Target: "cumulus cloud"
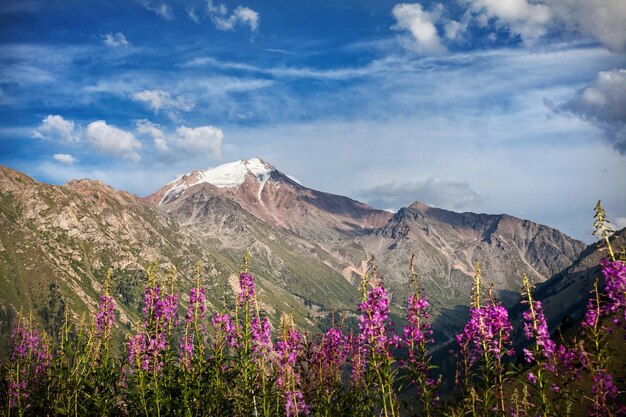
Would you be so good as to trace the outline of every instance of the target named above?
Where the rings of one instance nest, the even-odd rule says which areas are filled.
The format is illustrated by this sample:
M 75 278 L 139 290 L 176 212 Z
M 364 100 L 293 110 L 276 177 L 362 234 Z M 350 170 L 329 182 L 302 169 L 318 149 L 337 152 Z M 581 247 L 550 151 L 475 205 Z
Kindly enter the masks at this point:
M 181 126 L 177 128 L 175 132 L 170 134 L 164 131 L 162 127 L 146 120 L 139 120 L 136 125 L 136 129 L 137 133 L 152 138 L 157 151 L 170 157 L 177 157 L 176 152 L 180 155 L 186 155 L 209 154 L 218 159 L 221 159 L 221 146 L 224 135 L 222 130 L 216 127 L 210 125 L 194 127 Z
M 399 3 L 391 10 L 397 22 L 392 28 L 396 30 L 405 30 L 411 33 L 419 52 L 426 54 L 439 53 L 446 50 L 442 43 L 442 36 L 451 41 L 460 41 L 470 26 L 506 31 L 512 36 L 519 36 L 524 44 L 531 45 L 549 33 L 561 32 L 574 33 L 593 38 L 612 51 L 618 53 L 626 53 L 626 2 L 620 0 L 457 0 L 465 10 L 458 22 L 445 16 L 443 3 L 435 3 L 430 11 L 425 11 L 419 3 Z
M 466 183 L 449 181 L 436 177 L 430 177 L 424 181 L 416 182 L 393 182 L 362 190 L 358 193 L 359 197 L 376 207 L 387 209 L 396 209 L 408 205 L 417 200 L 429 205 L 449 209 L 460 210 L 474 208 L 483 204 L 486 198 L 478 194 Z
M 148 136 L 152 138 L 155 146 L 158 152 L 163 153 L 168 153 L 170 150 L 170 148 L 166 134 L 159 125 L 153 123 L 147 120 L 141 120 L 136 123 L 136 130 L 139 134 Z
M 622 154 L 626 156 L 626 69 L 600 72 L 593 82 L 578 92 L 576 96 L 564 104 L 554 107 L 555 111 L 571 114 L 597 126 L 604 132 L 605 139 Z
M 221 158 L 221 144 L 224 136 L 222 130 L 213 126 L 208 125 L 192 128 L 181 126 L 176 131 L 176 137 L 177 143 L 180 148 L 188 153 L 194 154 L 203 153 L 210 153 L 216 158 Z
M 138 92 L 133 95 L 133 99 L 134 99 L 145 104 L 156 113 L 163 109 L 164 110 L 179 110 L 188 111 L 194 108 L 194 104 L 183 96 L 173 97 L 167 92 L 162 90 L 143 90 L 145 91 Z
M 34 137 L 42 139 L 47 139 L 65 142 L 78 142 L 80 138 L 76 131 L 76 127 L 74 122 L 70 120 L 65 120 L 61 115 L 48 115 L 43 119 L 41 123 L 32 133 Z
M 148 10 L 160 16 L 166 20 L 173 20 L 173 15 L 172 10 L 170 6 L 164 3 L 158 3 L 151 0 L 143 0 L 142 5 Z
M 613 52 L 626 53 L 626 2 L 622 0 L 552 0 L 549 4 L 550 9 L 555 16 L 568 30 L 591 36 L 603 44 Z
M 138 151 L 141 147 L 141 143 L 137 140 L 133 134 L 108 124 L 102 120 L 98 120 L 89 124 L 86 129 L 86 137 L 95 148 L 104 153 L 138 162 L 141 158 Z
M 524 43 L 531 44 L 552 30 L 565 30 L 570 32 L 592 37 L 614 52 L 621 53 L 626 53 L 626 3 L 622 0 L 562 0 L 540 1 L 518 0 L 464 0 L 468 6 L 467 13 L 471 14 L 474 22 L 480 26 L 485 26 L 492 22 L 498 27 L 509 30 L 511 34 L 520 36 Z
M 616 217 L 614 224 L 615 222 L 616 230 L 618 230 L 618 231 L 624 228 L 626 228 L 626 217 L 618 217 L 617 219 Z
M 513 35 L 519 35 L 525 44 L 533 44 L 541 37 L 546 34 L 548 25 L 551 19 L 551 11 L 547 4 L 531 3 L 526 0 L 474 0 L 469 3 L 469 10 L 474 16 L 478 23 L 484 25 L 491 21 L 495 22 L 496 26 L 507 28 Z
M 207 0 L 207 11 L 217 29 L 226 31 L 233 30 L 238 26 L 248 26 L 253 33 L 258 30 L 260 18 L 259 13 L 248 7 L 242 6 L 237 7 L 231 14 L 228 14 L 228 9 L 222 4 L 216 4 L 211 0 Z
M 409 4 L 403 3 L 395 5 L 392 10 L 392 14 L 396 20 L 396 24 L 392 26 L 392 29 L 402 31 L 409 31 L 414 39 L 416 48 L 419 53 L 426 55 L 440 54 L 447 50 L 442 44 L 435 23 L 438 17 L 434 14 L 424 11 L 420 4 Z
M 110 33 L 103 36 L 103 43 L 107 46 L 113 48 L 121 47 L 125 47 L 129 45 L 129 43 L 124 34 L 120 32 L 113 34 Z
M 77 162 L 76 158 L 69 154 L 53 154 L 53 159 L 58 162 L 65 164 L 69 164 L 69 165 L 73 164 Z

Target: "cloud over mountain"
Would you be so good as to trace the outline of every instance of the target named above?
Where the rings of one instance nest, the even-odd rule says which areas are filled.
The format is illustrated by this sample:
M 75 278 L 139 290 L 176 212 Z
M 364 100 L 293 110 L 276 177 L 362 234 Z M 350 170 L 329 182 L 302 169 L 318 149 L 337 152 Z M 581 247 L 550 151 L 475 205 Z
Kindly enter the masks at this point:
M 373 206 L 386 209 L 396 209 L 407 205 L 416 200 L 426 204 L 442 208 L 451 208 L 456 210 L 473 209 L 483 204 L 486 198 L 476 193 L 467 183 L 450 181 L 435 177 L 430 177 L 424 181 L 410 182 L 393 182 L 380 185 L 359 191 L 358 195 Z

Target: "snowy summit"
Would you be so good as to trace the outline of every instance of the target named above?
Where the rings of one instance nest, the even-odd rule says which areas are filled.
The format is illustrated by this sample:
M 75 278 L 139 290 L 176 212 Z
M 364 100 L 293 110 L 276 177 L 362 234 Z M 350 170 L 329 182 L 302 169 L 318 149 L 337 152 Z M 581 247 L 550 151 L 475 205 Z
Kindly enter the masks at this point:
M 241 160 L 225 164 L 202 171 L 193 171 L 175 180 L 168 184 L 170 187 L 165 192 L 159 204 L 164 204 L 178 197 L 189 187 L 202 183 L 207 183 L 219 188 L 235 188 L 242 184 L 248 174 L 252 174 L 260 182 L 260 190 L 271 175 L 275 168 L 260 158 L 256 157 L 246 160 Z

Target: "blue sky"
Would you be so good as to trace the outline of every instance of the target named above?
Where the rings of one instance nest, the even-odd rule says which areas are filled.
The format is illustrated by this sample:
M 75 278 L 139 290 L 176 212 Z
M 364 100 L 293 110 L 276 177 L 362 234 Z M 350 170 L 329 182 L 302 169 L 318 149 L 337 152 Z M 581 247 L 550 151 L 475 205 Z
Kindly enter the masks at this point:
M 599 198 L 618 227 L 626 227 L 626 2 L 619 0 L 464 0 L 403 3 L 378 0 L 313 1 L 147 0 L 72 1 L 0 0 L 0 163 L 56 185 L 77 177 L 95 178 L 140 195 L 147 195 L 180 174 L 258 155 L 312 188 L 350 196 L 383 209 L 397 209 L 416 200 L 456 211 L 506 213 L 556 227 L 577 238 L 591 242 L 592 207 Z

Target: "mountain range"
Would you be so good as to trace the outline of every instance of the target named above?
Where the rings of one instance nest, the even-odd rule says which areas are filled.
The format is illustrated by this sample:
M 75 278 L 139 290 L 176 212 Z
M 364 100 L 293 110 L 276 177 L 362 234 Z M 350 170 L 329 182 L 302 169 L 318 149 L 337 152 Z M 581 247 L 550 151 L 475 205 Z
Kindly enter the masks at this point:
M 508 307 L 519 301 L 523 272 L 535 283 L 553 282 L 592 248 L 552 228 L 503 214 L 497 215 L 453 212 L 416 202 L 393 213 L 344 197 L 307 188 L 258 157 L 180 176 L 144 199 L 93 180 L 72 180 L 61 187 L 42 183 L 9 168 L 0 168 L 0 332 L 8 333 L 11 320 L 19 309 L 36 311 L 36 318 L 51 331 L 59 327 L 66 309 L 77 319 L 81 313 L 94 312 L 108 269 L 112 269 L 110 288 L 118 308 L 122 328 L 129 328 L 140 319 L 146 268 L 158 262 L 166 277 L 174 269 L 183 305 L 193 281 L 197 262 L 201 262 L 201 276 L 211 306 L 217 310 L 233 303 L 238 289 L 237 277 L 245 254 L 250 251 L 250 270 L 256 275 L 262 307 L 276 325 L 282 312 L 292 313 L 297 323 L 306 330 L 319 331 L 327 325 L 332 310 L 342 314 L 353 324 L 360 299 L 359 284 L 372 257 L 391 294 L 392 314 L 401 320 L 407 296 L 411 292 L 409 262 L 413 254 L 419 283 L 430 297 L 435 330 L 440 341 L 449 340 L 464 322 L 476 260 L 480 262 L 485 279 Z M 563 286 L 554 286 L 557 293 Z

